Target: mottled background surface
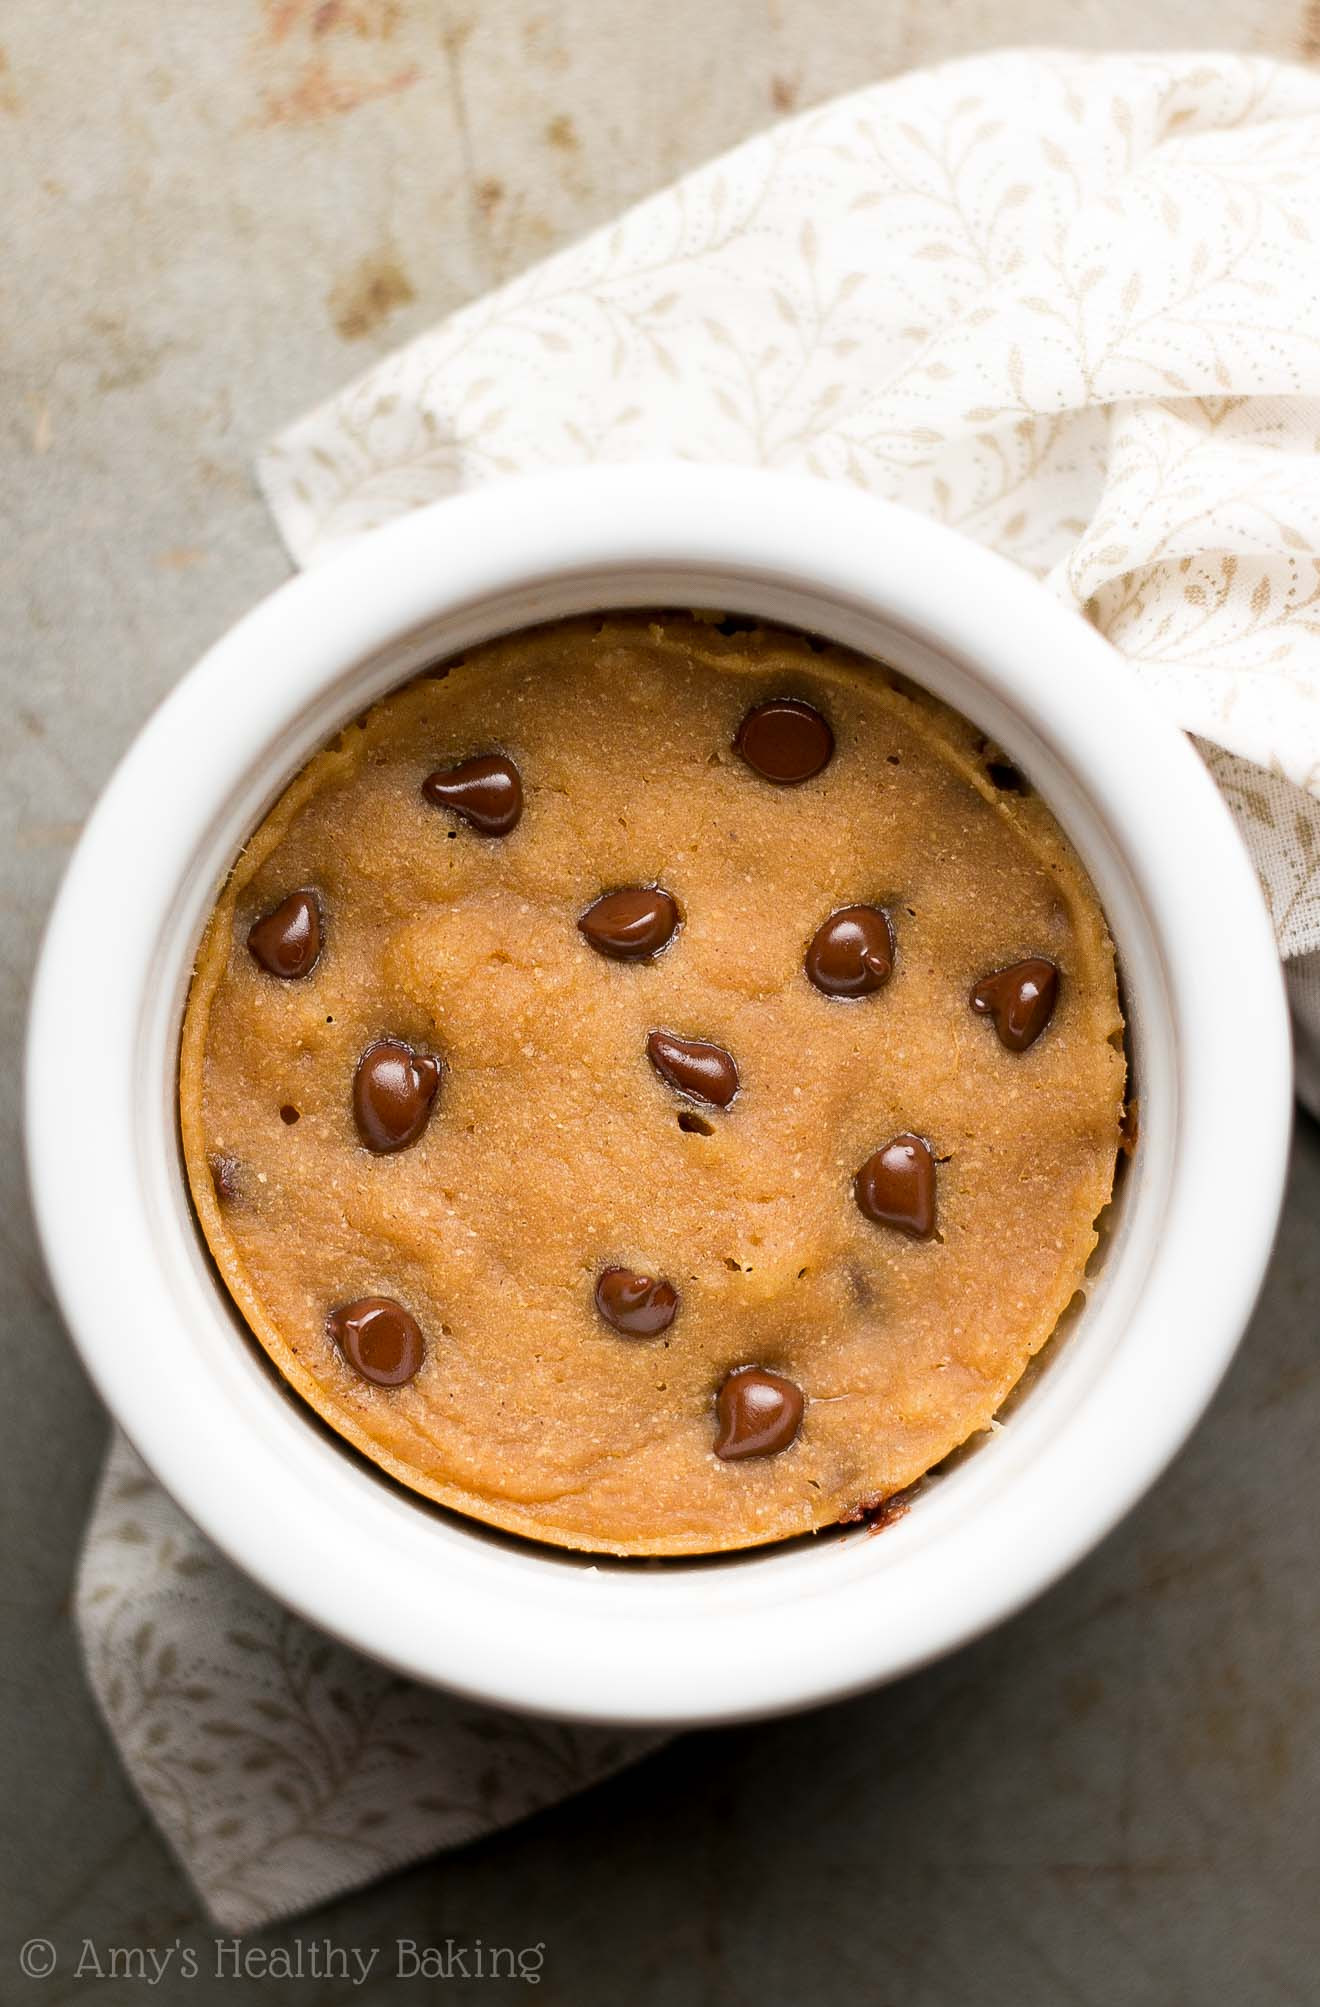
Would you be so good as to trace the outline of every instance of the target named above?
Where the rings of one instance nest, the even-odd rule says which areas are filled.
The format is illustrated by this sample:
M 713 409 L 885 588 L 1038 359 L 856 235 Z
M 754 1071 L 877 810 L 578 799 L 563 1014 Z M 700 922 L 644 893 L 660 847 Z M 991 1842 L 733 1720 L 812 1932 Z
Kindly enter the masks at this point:
M 0 146 L 7 246 L 1 304 L 3 764 L 0 1225 L 5 1406 L 0 1877 L 0 2001 L 63 2001 L 97 1984 L 72 1977 L 85 1936 L 108 1947 L 192 1945 L 212 1972 L 212 1935 L 125 1783 L 84 1692 L 68 1615 L 69 1578 L 106 1426 L 50 1306 L 28 1223 L 17 1132 L 20 1021 L 39 928 L 70 845 L 112 763 L 149 710 L 202 648 L 287 570 L 249 471 L 257 444 L 372 358 L 484 288 L 778 115 L 911 65 L 1016 39 L 1090 46 L 1231 46 L 1320 59 L 1320 5 L 1304 0 L 674 0 L 66 0 L 0 0 Z M 1304 1124 L 1279 1254 L 1251 1335 L 1209 1419 L 1163 1484 L 1094 1558 L 1025 1616 L 943 1666 L 887 1692 L 790 1722 L 687 1740 L 591 1796 L 254 1942 L 260 1950 L 316 1940 L 380 1951 L 368 1984 L 202 1977 L 157 1988 L 171 2002 L 422 2000 L 438 1989 L 391 1977 L 397 1937 L 547 1948 L 540 1997 L 571 2004 L 870 2000 L 908 2007 L 1263 2007 L 1316 1999 L 1320 1776 L 1316 1466 L 1320 1432 L 1320 1133 Z M 62 1969 L 41 1983 L 20 1977 L 13 1952 L 34 1933 L 58 1944 Z M 523 1998 L 523 1985 L 450 1979 L 445 1997 Z M 145 1985 L 105 1982 L 103 2000 L 146 1998 Z

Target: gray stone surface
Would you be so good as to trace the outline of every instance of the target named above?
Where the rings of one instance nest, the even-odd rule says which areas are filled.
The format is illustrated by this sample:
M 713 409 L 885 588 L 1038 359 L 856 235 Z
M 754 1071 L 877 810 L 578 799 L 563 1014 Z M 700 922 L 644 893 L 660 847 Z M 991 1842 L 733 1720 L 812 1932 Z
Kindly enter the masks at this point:
M 793 1721 L 685 1740 L 628 1776 L 505 1836 L 417 1869 L 254 1945 L 377 1949 L 369 1982 L 235 1978 L 120 1773 L 82 1685 L 68 1613 L 69 1581 L 105 1425 L 52 1310 L 30 1235 L 17 1141 L 18 1051 L 30 961 L 61 865 L 102 780 L 140 721 L 199 651 L 286 569 L 248 470 L 263 437 L 397 339 L 779 112 L 916 62 L 1010 39 L 1136 45 L 1233 43 L 1279 54 L 1315 54 L 1320 16 L 1302 0 L 893 0 L 678 0 L 648 11 L 622 0 L 0 0 L 0 141 L 9 256 L 0 307 L 4 760 L 0 991 L 0 1244 L 5 1416 L 0 1778 L 0 2002 L 71 2000 L 96 1982 L 74 1977 L 81 1948 L 192 1946 L 202 1975 L 156 1989 L 169 2001 L 515 1999 L 524 1984 L 453 1976 L 444 1987 L 394 1978 L 396 1939 L 546 1950 L 541 1997 L 569 2004 L 866 2000 L 920 2007 L 1266 2007 L 1316 1998 L 1320 1775 L 1316 1570 L 1320 1135 L 1302 1127 L 1284 1235 L 1253 1331 L 1208 1421 L 1158 1490 L 1096 1556 L 1026 1615 L 952 1661 L 895 1689 Z M 37 1933 L 57 1943 L 61 1970 L 39 1984 L 18 1974 L 14 1947 Z M 132 1980 L 100 1983 L 109 2002 L 146 1996 Z

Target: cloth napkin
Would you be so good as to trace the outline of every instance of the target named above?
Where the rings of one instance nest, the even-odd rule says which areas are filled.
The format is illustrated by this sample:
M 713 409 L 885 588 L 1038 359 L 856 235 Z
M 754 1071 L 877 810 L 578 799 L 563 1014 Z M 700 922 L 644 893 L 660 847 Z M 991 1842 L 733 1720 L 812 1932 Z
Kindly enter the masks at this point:
M 1259 868 L 1297 1005 L 1303 1089 L 1320 1082 L 1320 462 L 1320 76 L 1239 56 L 1089 56 L 1047 52 L 1000 52 L 860 91 L 760 135 L 413 342 L 297 424 L 262 455 L 259 478 L 296 562 L 327 562 L 347 540 L 409 508 L 515 471 L 662 456 L 766 464 L 848 482 L 922 510 L 1014 558 L 1109 638 L 1203 751 Z M 231 1571 L 118 1441 L 90 1523 L 77 1610 L 92 1683 L 128 1771 L 217 1921 L 240 1930 L 320 1901 L 401 1863 L 491 1829 L 609 1772 L 654 1741 L 511 1718 L 404 1684 L 307 1629 Z

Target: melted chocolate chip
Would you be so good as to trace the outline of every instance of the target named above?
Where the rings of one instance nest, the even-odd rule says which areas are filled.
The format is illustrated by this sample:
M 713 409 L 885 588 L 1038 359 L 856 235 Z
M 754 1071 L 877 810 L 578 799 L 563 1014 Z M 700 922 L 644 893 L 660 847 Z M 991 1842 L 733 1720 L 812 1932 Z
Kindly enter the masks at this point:
M 715 1454 L 723 1460 L 737 1460 L 777 1454 L 788 1448 L 797 1437 L 803 1418 L 805 1403 L 801 1389 L 785 1377 L 758 1366 L 745 1366 L 730 1373 L 719 1389 L 716 1403 L 718 1431 L 714 1446 Z
M 586 940 L 598 953 L 616 960 L 633 962 L 654 959 L 669 944 L 679 923 L 679 908 L 671 894 L 659 887 L 635 887 L 601 895 L 581 916 L 576 924 Z
M 935 1231 L 936 1162 L 928 1144 L 919 1136 L 903 1132 L 869 1158 L 855 1176 L 854 1193 L 858 1207 L 869 1220 L 901 1230 L 915 1239 L 929 1239 Z
M 844 1526 L 867 1522 L 870 1533 L 879 1532 L 906 1516 L 910 1510 L 914 1487 L 889 1494 L 875 1490 L 862 1496 L 847 1510 L 840 1514 L 837 1524 Z
M 645 1049 L 657 1072 L 674 1087 L 691 1098 L 723 1108 L 729 1105 L 738 1091 L 740 1082 L 736 1063 L 726 1049 L 704 1041 L 682 1039 L 660 1029 L 649 1033 Z
M 415 1319 L 398 1303 L 387 1297 L 369 1296 L 333 1310 L 327 1320 L 327 1328 L 348 1363 L 361 1377 L 375 1385 L 395 1388 L 413 1379 L 424 1359 L 424 1340 Z
M 979 1014 L 992 1016 L 1001 1043 L 1009 1050 L 1020 1054 L 1033 1044 L 1049 1023 L 1057 1002 L 1060 977 L 1056 965 L 1043 958 L 1029 958 L 982 977 L 970 993 L 971 1008 Z
M 355 1070 L 352 1099 L 355 1122 L 363 1145 L 376 1154 L 397 1152 L 416 1142 L 427 1126 L 441 1078 L 441 1061 L 430 1055 L 418 1055 L 402 1041 L 386 1039 L 375 1042 L 364 1051 Z
M 283 901 L 253 924 L 247 936 L 247 945 L 255 960 L 269 973 L 284 980 L 300 979 L 310 974 L 319 959 L 322 945 L 322 924 L 317 896 L 309 887 L 289 894 Z
M 649 1338 L 660 1334 L 672 1324 L 678 1308 L 678 1294 L 669 1282 L 619 1267 L 602 1270 L 595 1287 L 595 1302 L 601 1317 L 617 1332 L 630 1337 Z
M 507 835 L 519 822 L 523 808 L 522 780 L 515 763 L 504 755 L 476 755 L 447 770 L 434 771 L 423 783 L 424 797 L 436 807 L 455 813 L 481 835 L 496 837 Z
M 217 1200 L 222 1206 L 238 1204 L 244 1196 L 241 1169 L 238 1159 L 232 1156 L 215 1154 L 209 1157 L 208 1163 Z
M 818 990 L 830 997 L 853 999 L 873 993 L 886 983 L 893 971 L 895 946 L 892 924 L 885 910 L 860 903 L 835 912 L 818 929 L 806 951 L 804 966 L 808 978 Z
M 987 762 L 986 772 L 993 785 L 1001 792 L 1024 794 L 1029 792 L 1029 785 L 1020 770 L 1009 761 L 995 759 Z
M 733 741 L 735 749 L 752 769 L 775 785 L 798 785 L 814 777 L 828 765 L 834 750 L 834 736 L 826 719 L 813 706 L 796 699 L 773 699 L 754 708 L 746 714 Z

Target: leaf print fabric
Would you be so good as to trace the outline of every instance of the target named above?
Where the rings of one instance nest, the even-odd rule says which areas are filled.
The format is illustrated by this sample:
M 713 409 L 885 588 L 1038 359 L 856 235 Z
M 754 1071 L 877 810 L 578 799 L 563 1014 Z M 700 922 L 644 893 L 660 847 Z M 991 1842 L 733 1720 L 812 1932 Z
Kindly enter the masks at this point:
M 408 1682 L 309 1628 L 233 1569 L 176 1508 L 121 1437 L 115 1438 L 97 1498 L 77 1589 L 76 1613 L 91 1684 L 127 1771 L 218 1925 L 241 1932 L 319 1903 L 437 1850 L 464 1843 L 601 1779 L 665 1738 L 542 1721 L 489 1709 Z

